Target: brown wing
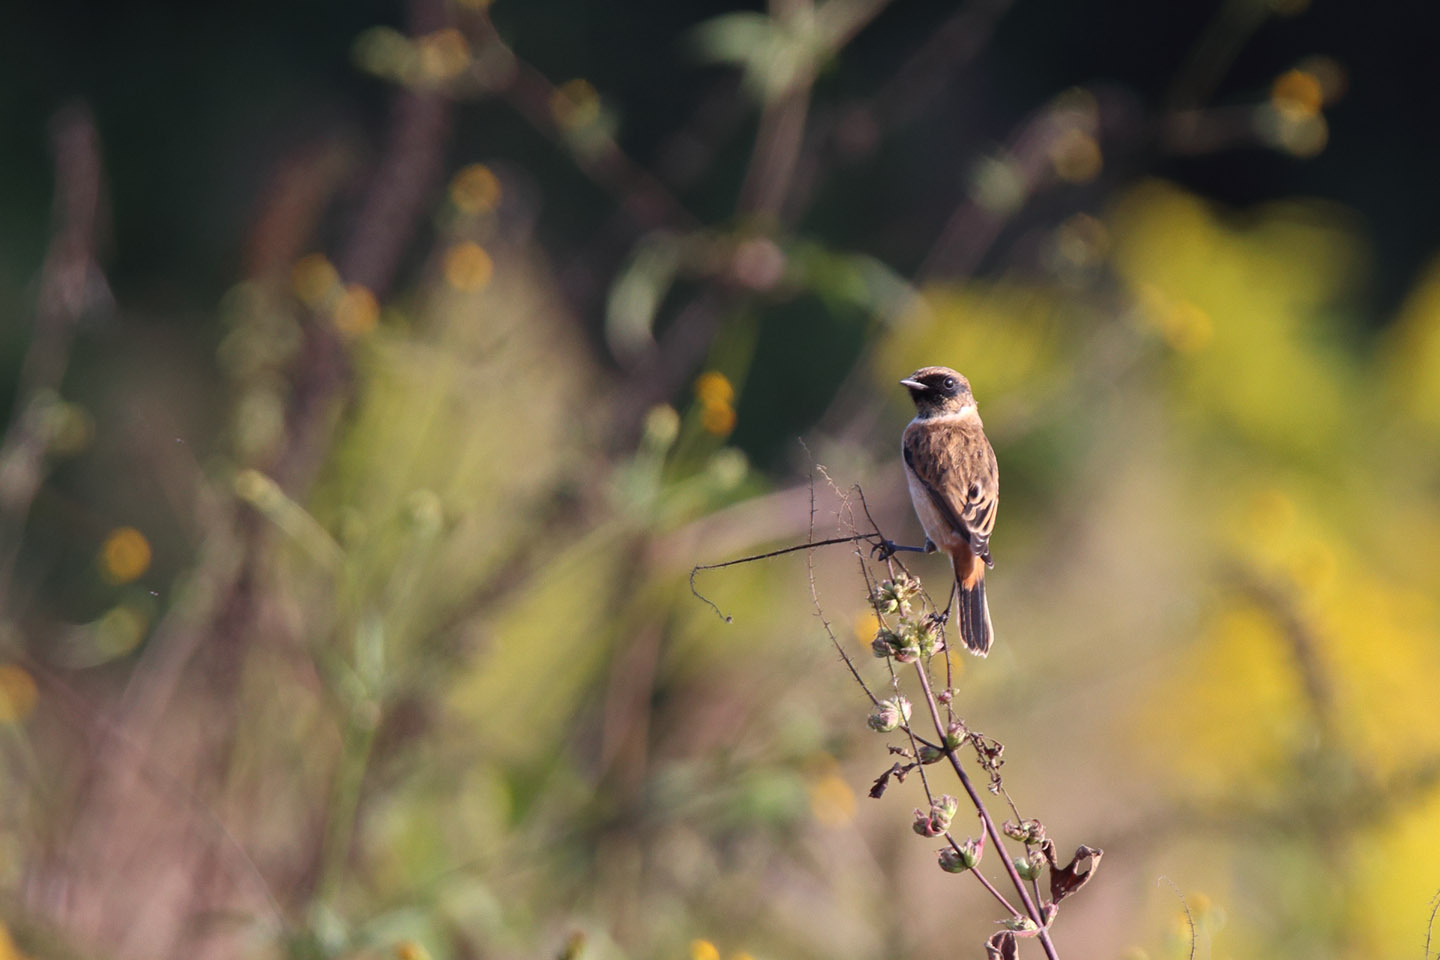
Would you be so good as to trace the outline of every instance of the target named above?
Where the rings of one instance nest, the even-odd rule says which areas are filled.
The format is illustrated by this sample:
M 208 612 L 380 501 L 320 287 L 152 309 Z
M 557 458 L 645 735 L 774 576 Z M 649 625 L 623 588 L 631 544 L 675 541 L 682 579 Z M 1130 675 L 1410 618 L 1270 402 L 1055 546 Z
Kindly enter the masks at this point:
M 988 544 L 995 523 L 998 501 L 998 470 L 993 451 L 978 420 L 916 422 L 904 435 L 903 450 L 906 462 L 921 482 L 938 512 L 956 533 L 966 537 L 974 553 L 990 564 Z

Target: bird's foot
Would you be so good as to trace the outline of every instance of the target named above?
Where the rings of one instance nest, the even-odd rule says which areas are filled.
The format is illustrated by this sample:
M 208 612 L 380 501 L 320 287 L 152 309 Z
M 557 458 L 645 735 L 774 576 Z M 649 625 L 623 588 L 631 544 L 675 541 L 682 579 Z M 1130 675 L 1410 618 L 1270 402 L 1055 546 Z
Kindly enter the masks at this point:
M 899 552 L 907 552 L 926 553 L 933 552 L 934 547 L 927 539 L 925 547 L 913 546 L 898 544 L 893 541 L 880 537 L 880 541 L 872 546 L 871 554 L 873 559 L 881 561 L 887 560 Z

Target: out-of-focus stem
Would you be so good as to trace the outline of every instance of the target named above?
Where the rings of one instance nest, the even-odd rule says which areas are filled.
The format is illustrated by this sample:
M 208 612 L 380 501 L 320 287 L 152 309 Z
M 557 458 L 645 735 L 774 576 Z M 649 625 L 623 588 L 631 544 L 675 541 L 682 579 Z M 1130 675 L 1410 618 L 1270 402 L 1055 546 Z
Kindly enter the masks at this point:
M 44 479 L 47 436 L 40 424 L 46 396 L 58 394 L 69 359 L 71 343 L 78 323 L 104 289 L 104 279 L 95 260 L 94 250 L 104 211 L 99 136 L 87 106 L 78 104 L 59 110 L 51 122 L 56 182 L 52 233 L 42 268 L 34 327 L 21 366 L 13 416 L 0 441 L 0 611 L 9 614 L 11 581 L 20 552 L 20 543 L 33 500 Z
M 321 854 L 317 893 L 317 902 L 325 902 L 334 896 L 342 879 L 350 851 L 361 790 L 375 736 L 377 722 L 373 711 L 379 712 L 372 704 L 354 704 L 349 709 L 343 739 L 342 753 L 329 806 Z

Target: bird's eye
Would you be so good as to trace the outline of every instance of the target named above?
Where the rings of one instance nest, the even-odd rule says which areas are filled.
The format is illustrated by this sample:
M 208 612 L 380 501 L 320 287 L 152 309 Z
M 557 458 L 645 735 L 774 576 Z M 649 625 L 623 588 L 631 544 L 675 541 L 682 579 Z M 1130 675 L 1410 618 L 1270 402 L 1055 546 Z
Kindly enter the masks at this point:
M 955 378 L 951 377 L 946 377 L 943 384 L 945 389 L 950 390 L 954 390 L 957 384 Z

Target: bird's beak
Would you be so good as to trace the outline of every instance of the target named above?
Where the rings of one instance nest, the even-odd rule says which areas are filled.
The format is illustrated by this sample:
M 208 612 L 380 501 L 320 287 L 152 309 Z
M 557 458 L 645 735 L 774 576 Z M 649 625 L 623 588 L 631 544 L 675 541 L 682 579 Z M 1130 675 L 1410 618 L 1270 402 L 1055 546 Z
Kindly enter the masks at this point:
M 928 389 L 927 385 L 917 380 L 907 378 L 900 381 L 899 384 L 913 390 L 924 390 Z

